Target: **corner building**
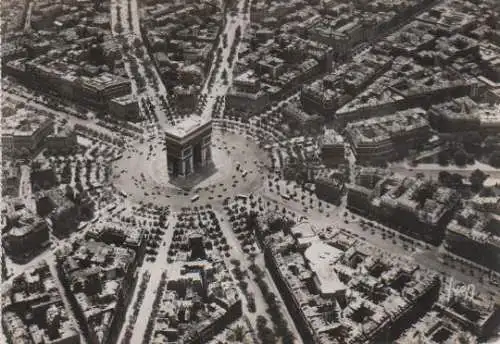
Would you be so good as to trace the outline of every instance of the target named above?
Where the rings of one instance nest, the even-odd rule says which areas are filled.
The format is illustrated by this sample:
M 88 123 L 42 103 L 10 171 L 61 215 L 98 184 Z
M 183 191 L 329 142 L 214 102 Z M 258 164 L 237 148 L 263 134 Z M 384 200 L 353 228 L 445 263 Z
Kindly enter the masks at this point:
M 165 134 L 167 155 L 168 172 L 170 177 L 185 177 L 206 167 L 212 163 L 211 144 L 212 124 L 211 120 L 207 120 L 197 117 L 192 117 L 186 119 L 172 127 L 165 130 Z

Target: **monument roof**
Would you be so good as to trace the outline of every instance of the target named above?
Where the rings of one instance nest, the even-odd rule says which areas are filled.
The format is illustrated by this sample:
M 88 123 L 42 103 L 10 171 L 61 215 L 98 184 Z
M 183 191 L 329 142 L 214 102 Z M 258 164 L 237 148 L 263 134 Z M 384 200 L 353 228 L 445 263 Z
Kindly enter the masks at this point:
M 212 121 L 209 119 L 203 118 L 199 116 L 192 115 L 178 122 L 173 126 L 166 128 L 165 132 L 168 136 L 172 136 L 178 139 L 182 139 L 190 134 L 195 132 L 202 127 Z

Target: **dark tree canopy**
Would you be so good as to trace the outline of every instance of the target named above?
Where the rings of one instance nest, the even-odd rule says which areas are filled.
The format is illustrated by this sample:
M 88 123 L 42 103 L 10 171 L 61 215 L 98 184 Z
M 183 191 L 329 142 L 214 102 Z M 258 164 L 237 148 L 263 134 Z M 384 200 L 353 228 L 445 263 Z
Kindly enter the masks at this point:
M 460 149 L 456 151 L 454 155 L 454 161 L 457 166 L 465 166 L 467 162 L 467 156 L 466 152 L 462 149 Z
M 469 180 L 471 183 L 472 188 L 474 191 L 478 191 L 482 188 L 483 182 L 487 179 L 487 175 L 485 173 L 478 169 L 476 169 L 476 170 L 472 172 L 469 178 Z

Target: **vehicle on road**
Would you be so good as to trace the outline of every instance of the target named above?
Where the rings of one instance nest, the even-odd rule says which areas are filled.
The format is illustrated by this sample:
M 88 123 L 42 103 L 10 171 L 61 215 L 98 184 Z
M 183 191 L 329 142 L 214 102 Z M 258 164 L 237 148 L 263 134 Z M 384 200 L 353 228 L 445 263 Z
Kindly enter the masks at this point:
M 292 197 L 288 194 L 281 194 L 281 197 L 285 200 L 290 200 L 291 198 Z

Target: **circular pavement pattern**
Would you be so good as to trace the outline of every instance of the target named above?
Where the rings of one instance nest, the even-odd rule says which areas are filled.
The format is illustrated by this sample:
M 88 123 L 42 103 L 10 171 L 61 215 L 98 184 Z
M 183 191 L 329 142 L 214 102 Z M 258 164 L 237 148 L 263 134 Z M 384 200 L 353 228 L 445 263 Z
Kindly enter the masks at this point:
M 245 135 L 240 135 L 229 132 L 223 133 L 214 127 L 212 137 L 212 155 L 215 169 L 213 173 L 198 181 L 188 190 L 184 190 L 172 183 L 169 178 L 167 170 L 167 164 L 165 147 L 156 140 L 138 142 L 126 150 L 121 158 L 113 163 L 113 182 L 117 188 L 127 194 L 131 201 L 146 204 L 150 202 L 160 205 L 170 205 L 174 210 L 190 205 L 200 205 L 220 203 L 227 197 L 231 197 L 240 194 L 248 194 L 260 188 L 265 171 L 264 165 L 269 166 L 269 159 L 267 153 L 259 148 L 256 144 L 248 140 Z M 191 200 L 195 195 L 199 195 L 199 199 L 193 202 Z

